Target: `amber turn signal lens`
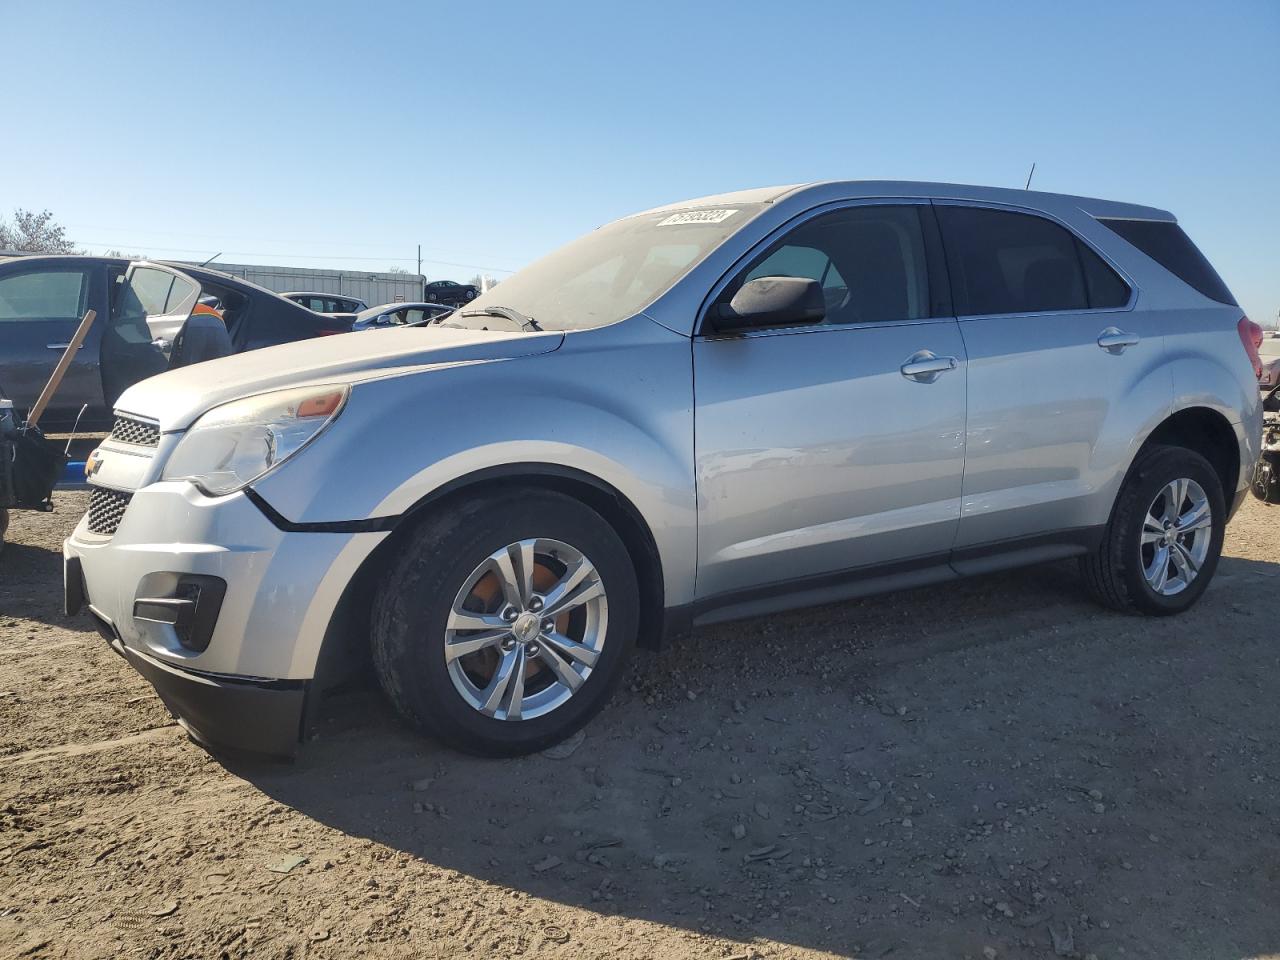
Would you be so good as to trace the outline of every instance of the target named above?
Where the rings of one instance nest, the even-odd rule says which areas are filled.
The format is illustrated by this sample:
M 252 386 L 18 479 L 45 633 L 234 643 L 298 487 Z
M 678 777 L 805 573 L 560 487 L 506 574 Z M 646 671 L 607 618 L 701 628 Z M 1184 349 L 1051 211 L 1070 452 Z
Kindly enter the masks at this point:
M 343 399 L 343 393 L 339 391 L 332 392 L 307 398 L 299 403 L 296 414 L 298 418 L 311 417 L 327 417 L 336 411 Z

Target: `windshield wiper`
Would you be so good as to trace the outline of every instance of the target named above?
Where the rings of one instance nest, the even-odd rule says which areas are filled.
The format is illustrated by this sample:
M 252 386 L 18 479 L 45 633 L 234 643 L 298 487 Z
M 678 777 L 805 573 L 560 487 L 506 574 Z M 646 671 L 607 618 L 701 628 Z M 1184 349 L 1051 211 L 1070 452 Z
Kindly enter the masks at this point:
M 534 332 L 542 332 L 542 328 L 533 317 L 527 316 L 510 307 L 502 306 L 489 306 L 479 309 L 460 313 L 461 317 L 484 316 L 492 316 L 505 318 L 519 324 L 522 330 L 530 330 Z

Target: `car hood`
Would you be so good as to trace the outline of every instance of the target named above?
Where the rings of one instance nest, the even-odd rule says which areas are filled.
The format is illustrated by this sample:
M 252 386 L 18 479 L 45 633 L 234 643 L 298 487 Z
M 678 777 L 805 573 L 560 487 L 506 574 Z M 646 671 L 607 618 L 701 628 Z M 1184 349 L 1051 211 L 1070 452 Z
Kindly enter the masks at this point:
M 207 410 L 222 403 L 263 392 L 297 386 L 328 383 L 351 383 L 419 368 L 462 362 L 487 362 L 532 356 L 557 350 L 565 338 L 562 332 L 531 333 L 432 327 L 352 333 L 311 339 L 260 349 L 165 372 L 130 387 L 120 397 L 115 409 L 160 421 L 161 431 L 183 430 Z

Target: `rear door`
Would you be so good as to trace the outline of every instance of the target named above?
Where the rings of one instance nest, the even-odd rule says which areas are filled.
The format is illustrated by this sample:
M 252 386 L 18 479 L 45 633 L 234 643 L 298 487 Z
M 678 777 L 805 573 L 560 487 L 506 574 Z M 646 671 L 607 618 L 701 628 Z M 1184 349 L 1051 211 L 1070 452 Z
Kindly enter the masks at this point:
M 174 340 L 200 298 L 202 288 L 194 279 L 170 267 L 146 262 L 132 264 L 116 292 L 109 323 L 104 331 L 101 354 L 103 390 L 108 404 L 113 405 L 123 391 L 134 384 L 167 369 Z
M 1098 449 L 1105 422 L 1143 370 L 1159 358 L 1162 343 L 1133 318 L 1131 286 L 1091 247 L 1056 220 L 1029 211 L 936 200 L 935 207 L 944 240 L 960 329 L 968 358 L 968 415 L 962 513 L 956 543 L 958 568 L 968 547 L 1045 537 L 1070 541 L 1075 534 L 1083 535 L 1110 511 L 1112 454 Z
M 106 316 L 106 273 L 100 264 L 14 261 L 0 267 L 0 392 L 12 400 L 17 408 L 27 410 L 34 404 L 79 325 L 85 312 L 92 307 L 99 317 L 74 358 L 41 423 L 53 429 L 70 426 L 86 403 L 96 416 L 103 408 L 103 392 L 98 370 L 98 348 Z

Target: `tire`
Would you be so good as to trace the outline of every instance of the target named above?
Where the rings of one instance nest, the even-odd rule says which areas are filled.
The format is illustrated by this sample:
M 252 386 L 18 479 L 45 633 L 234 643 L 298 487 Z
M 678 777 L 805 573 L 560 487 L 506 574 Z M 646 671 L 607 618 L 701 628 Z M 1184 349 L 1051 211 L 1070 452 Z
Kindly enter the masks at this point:
M 639 617 L 639 589 L 630 556 L 615 531 L 600 515 L 572 498 L 554 492 L 525 489 L 481 498 L 427 517 L 408 537 L 391 572 L 375 596 L 371 630 L 372 657 L 379 683 L 398 712 L 418 730 L 460 751 L 487 756 L 516 756 L 539 751 L 576 733 L 607 703 L 635 646 Z M 572 585 L 575 571 L 592 570 L 568 595 L 600 594 L 557 615 L 552 609 L 557 587 Z M 534 558 L 528 602 L 511 605 L 509 591 L 519 586 L 523 543 Z M 445 652 L 463 642 L 486 643 L 482 649 L 447 660 Z M 511 663 L 507 682 L 489 714 L 483 701 L 501 686 L 499 674 Z M 502 577 L 494 557 L 505 557 L 514 576 Z M 458 627 L 485 617 L 486 630 Z M 579 675 L 576 688 L 566 680 L 565 665 Z M 553 654 L 570 646 L 582 660 Z
M 1227 514 L 1221 482 L 1215 470 L 1203 456 L 1187 448 L 1157 445 L 1141 453 L 1122 484 L 1101 544 L 1094 554 L 1081 558 L 1081 572 L 1091 593 L 1102 604 L 1118 611 L 1157 616 L 1176 615 L 1193 606 L 1211 582 L 1221 554 Z M 1209 514 L 1209 520 L 1180 536 L 1175 529 L 1164 533 L 1175 541 L 1166 547 L 1161 539 L 1159 517 L 1148 512 L 1167 513 L 1172 483 L 1189 481 L 1187 498 L 1178 504 L 1179 519 L 1193 516 L 1192 505 L 1202 492 Z M 1162 565 L 1155 559 L 1162 545 L 1170 558 L 1163 568 L 1166 578 L 1163 591 L 1156 589 Z M 1197 554 L 1193 575 L 1186 574 Z M 1155 571 L 1156 583 L 1148 578 L 1148 571 Z

